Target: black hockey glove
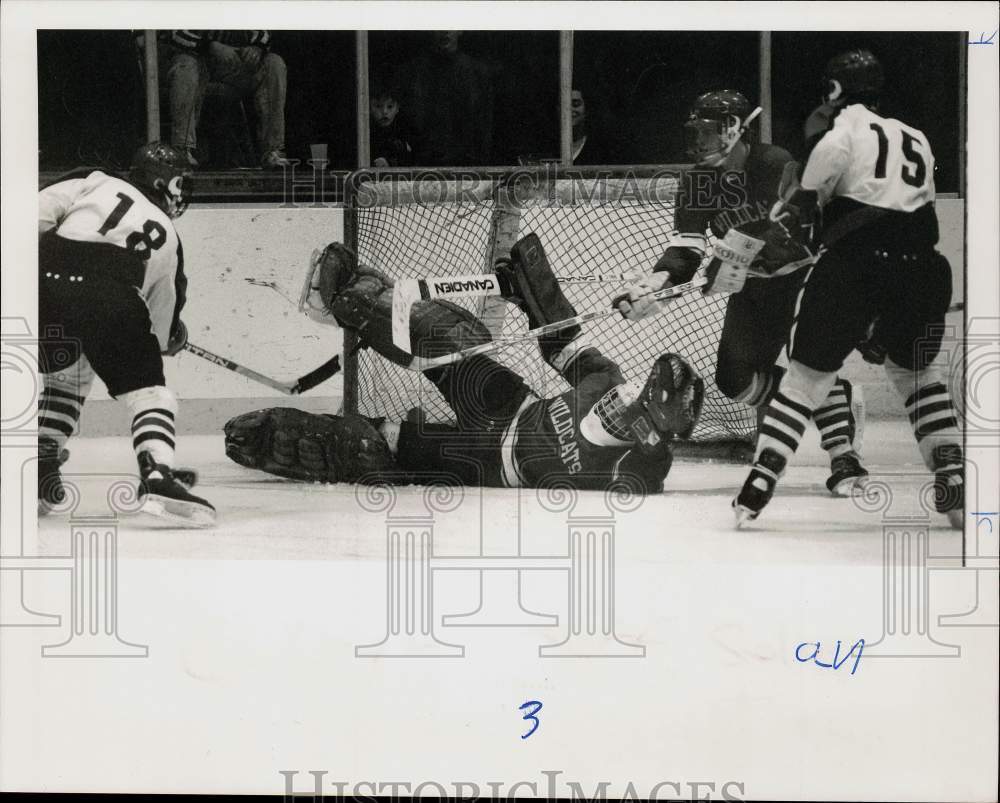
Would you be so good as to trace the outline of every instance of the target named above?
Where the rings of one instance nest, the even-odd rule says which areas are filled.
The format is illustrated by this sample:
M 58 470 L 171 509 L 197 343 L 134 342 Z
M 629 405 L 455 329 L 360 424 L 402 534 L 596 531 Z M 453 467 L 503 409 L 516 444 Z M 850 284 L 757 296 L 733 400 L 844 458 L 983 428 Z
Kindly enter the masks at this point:
M 670 280 L 673 285 L 683 284 L 692 280 L 702 261 L 703 255 L 698 249 L 685 246 L 669 246 L 653 268 L 654 273 L 666 271 L 670 276 Z

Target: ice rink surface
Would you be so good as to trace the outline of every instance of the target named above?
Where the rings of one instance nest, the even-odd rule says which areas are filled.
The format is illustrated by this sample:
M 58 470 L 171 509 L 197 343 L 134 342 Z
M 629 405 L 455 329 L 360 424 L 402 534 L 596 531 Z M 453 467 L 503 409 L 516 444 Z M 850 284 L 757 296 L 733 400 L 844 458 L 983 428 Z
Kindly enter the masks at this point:
M 225 459 L 221 436 L 182 436 L 178 461 L 201 471 L 199 490 L 220 510 L 214 530 L 183 531 L 124 517 L 117 519 L 117 640 L 148 648 L 136 658 L 42 658 L 40 648 L 70 640 L 71 572 L 25 573 L 22 601 L 33 612 L 63 615 L 58 624 L 2 630 L 4 786 L 61 790 L 283 793 L 286 771 L 297 771 L 295 790 L 312 792 L 311 770 L 324 770 L 327 794 L 346 784 L 437 781 L 452 795 L 457 782 L 474 783 L 487 795 L 489 781 L 533 781 L 538 795 L 570 796 L 574 781 L 590 796 L 601 781 L 609 798 L 623 796 L 629 782 L 642 798 L 658 783 L 704 781 L 741 783 L 743 798 L 987 799 L 981 767 L 997 767 L 997 572 L 960 567 L 961 535 L 920 505 L 919 494 L 928 481 L 904 424 L 884 422 L 865 435 L 869 469 L 888 490 L 888 502 L 869 505 L 827 495 L 825 461 L 814 442 L 807 445 L 759 522 L 735 532 L 728 504 L 747 466 L 677 461 L 662 494 L 614 510 L 600 493 L 562 499 L 530 491 L 465 489 L 435 495 L 418 486 L 382 491 L 291 483 L 243 469 Z M 76 513 L 50 516 L 23 539 L 24 553 L 58 558 L 70 553 L 70 530 L 106 513 L 109 482 L 134 470 L 127 438 L 77 439 L 64 472 L 82 491 Z M 528 699 L 544 703 L 534 735 L 517 708 Z M 402 560 L 388 560 L 390 544 L 400 544 Z M 844 657 L 863 638 L 860 661 Z M 434 569 L 416 569 L 422 548 Z M 415 596 L 430 606 L 406 608 Z

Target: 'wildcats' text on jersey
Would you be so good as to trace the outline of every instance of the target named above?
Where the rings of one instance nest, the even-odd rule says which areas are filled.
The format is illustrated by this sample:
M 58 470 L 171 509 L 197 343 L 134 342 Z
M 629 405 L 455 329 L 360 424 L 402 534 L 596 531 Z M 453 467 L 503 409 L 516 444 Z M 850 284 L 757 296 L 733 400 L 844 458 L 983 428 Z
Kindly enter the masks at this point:
M 903 212 L 913 212 L 935 200 L 934 159 L 929 143 L 923 133 L 897 120 L 880 116 L 861 104 L 853 104 L 839 112 L 831 129 L 820 140 L 810 155 L 801 182 L 804 189 L 817 191 L 821 205 L 834 197 L 848 198 L 865 205 Z
M 51 232 L 67 240 L 117 246 L 134 253 L 143 260 L 145 267 L 141 293 L 148 307 L 153 331 L 162 347 L 166 348 L 178 298 L 184 291 L 176 285 L 185 284 L 180 243 L 171 219 L 133 184 L 96 170 L 83 178 L 70 178 L 48 186 L 39 192 L 39 235 Z

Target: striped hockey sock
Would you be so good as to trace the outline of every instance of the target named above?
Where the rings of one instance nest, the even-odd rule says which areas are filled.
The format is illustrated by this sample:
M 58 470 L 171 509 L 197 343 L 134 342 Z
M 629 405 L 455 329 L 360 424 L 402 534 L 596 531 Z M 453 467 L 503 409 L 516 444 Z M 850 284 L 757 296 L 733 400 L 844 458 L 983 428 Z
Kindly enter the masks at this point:
M 42 375 L 44 384 L 39 400 L 38 429 L 40 439 L 48 439 L 56 443 L 57 453 L 63 450 L 69 438 L 77 433 L 83 406 L 94 378 L 94 372 L 85 358 L 81 358 L 73 365 L 61 371 Z
M 770 449 L 787 459 L 796 451 L 805 431 L 807 423 L 811 415 L 807 400 L 794 390 L 778 390 L 767 409 L 760 428 L 756 452 L 757 459 L 765 449 Z
M 961 438 L 950 394 L 946 386 L 941 381 L 933 381 L 920 387 L 906 399 L 905 406 L 919 448 L 926 464 L 932 471 L 936 468 L 934 456 L 935 449 L 939 446 L 961 444 Z
M 148 452 L 156 464 L 172 467 L 174 463 L 175 443 L 175 421 L 177 409 L 176 399 L 171 391 L 163 386 L 153 386 L 126 393 L 122 397 L 132 415 L 132 429 L 133 445 L 137 458 L 144 452 Z
M 84 401 L 84 397 L 68 391 L 46 386 L 42 391 L 39 406 L 38 429 L 40 437 L 52 439 L 60 450 L 64 447 L 68 439 L 77 431 Z
M 814 411 L 813 418 L 821 437 L 821 447 L 830 454 L 831 458 L 847 453 L 853 449 L 853 426 L 849 395 L 850 391 L 850 383 L 838 377 L 830 392 L 819 408 Z

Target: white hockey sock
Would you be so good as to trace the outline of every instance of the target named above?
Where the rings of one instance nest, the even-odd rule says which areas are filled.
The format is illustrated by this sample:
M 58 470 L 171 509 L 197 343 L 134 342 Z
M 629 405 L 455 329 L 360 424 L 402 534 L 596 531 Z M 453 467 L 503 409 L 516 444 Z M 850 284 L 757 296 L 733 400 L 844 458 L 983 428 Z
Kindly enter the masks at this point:
M 847 382 L 839 377 L 819 408 L 814 411 L 813 418 L 821 437 L 821 446 L 833 458 L 851 451 L 853 447 L 850 437 L 850 423 L 851 413 L 847 396 Z
M 61 451 L 68 439 L 77 432 L 83 405 L 93 382 L 94 374 L 86 358 L 82 358 L 72 366 L 60 372 L 43 375 L 44 385 L 39 402 L 38 425 L 39 436 L 54 440 Z
M 175 422 L 177 410 L 176 396 L 165 386 L 151 386 L 126 393 L 121 396 L 132 416 L 132 425 L 133 447 L 137 457 L 142 452 L 148 452 L 156 463 L 170 467 L 174 466 L 175 444 Z

